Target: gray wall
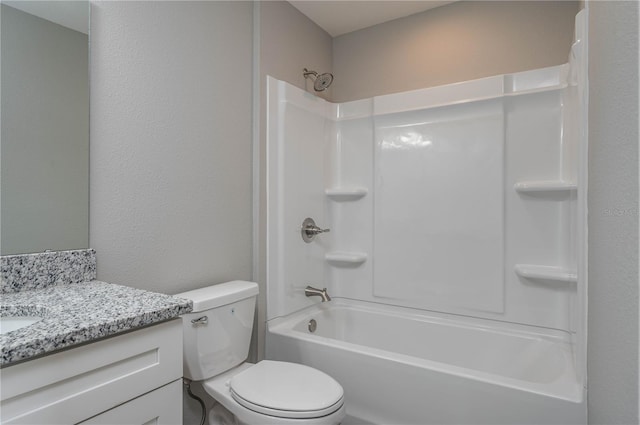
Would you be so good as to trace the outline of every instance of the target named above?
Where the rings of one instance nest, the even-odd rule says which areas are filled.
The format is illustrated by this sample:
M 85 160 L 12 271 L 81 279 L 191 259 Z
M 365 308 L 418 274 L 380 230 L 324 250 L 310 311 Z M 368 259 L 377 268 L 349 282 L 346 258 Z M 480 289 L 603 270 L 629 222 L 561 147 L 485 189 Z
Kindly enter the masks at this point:
M 455 3 L 336 37 L 333 43 L 333 66 L 335 78 L 333 96 L 335 101 L 344 101 L 480 78 L 495 75 L 539 68 L 566 63 L 573 36 L 574 18 L 579 9 L 576 1 L 499 1 L 495 2 L 473 1 Z
M 589 5 L 589 90 L 589 285 L 588 394 L 589 424 L 637 424 L 639 419 L 638 410 L 638 325 L 639 321 L 638 284 L 638 137 L 638 2 L 605 2 L 591 1 Z
M 91 152 L 90 244 L 98 253 L 98 279 L 171 294 L 230 280 L 252 279 L 252 4 L 248 2 L 108 2 L 92 2 L 91 41 Z M 201 406 L 184 395 L 184 424 L 199 423 Z
M 254 353 L 261 359 L 263 355 L 266 312 L 266 123 L 266 75 L 286 81 L 296 86 L 313 92 L 313 83 L 309 80 L 305 80 L 302 74 L 304 68 L 312 69 L 320 73 L 332 71 L 332 37 L 286 1 L 255 2 L 255 31 L 259 36 L 255 53 L 257 93 L 256 112 L 254 143 L 255 211 L 256 228 L 254 250 L 254 276 L 260 287 L 260 295 L 258 300 L 257 337 L 254 343 Z M 318 94 L 325 98 L 330 99 L 332 88 Z
M 3 255 L 51 250 L 88 248 L 88 229 L 89 189 L 88 185 L 89 123 L 88 40 L 87 35 L 12 8 L 2 4 L 2 11 L 2 87 L 1 202 L 1 251 Z
M 330 35 L 286 1 L 268 1 L 259 3 L 260 17 L 260 67 L 261 79 L 264 86 L 266 74 L 288 82 L 303 89 L 306 89 L 324 98 L 329 98 L 333 87 L 323 92 L 318 93 L 313 90 L 313 81 L 303 78 L 303 68 L 314 70 L 320 73 L 332 71 L 332 39 Z
M 251 107 L 252 103 L 252 3 L 246 2 L 101 2 L 92 3 L 91 42 L 91 95 L 90 244 L 98 253 L 98 279 L 171 294 L 234 279 L 251 279 L 252 199 Z

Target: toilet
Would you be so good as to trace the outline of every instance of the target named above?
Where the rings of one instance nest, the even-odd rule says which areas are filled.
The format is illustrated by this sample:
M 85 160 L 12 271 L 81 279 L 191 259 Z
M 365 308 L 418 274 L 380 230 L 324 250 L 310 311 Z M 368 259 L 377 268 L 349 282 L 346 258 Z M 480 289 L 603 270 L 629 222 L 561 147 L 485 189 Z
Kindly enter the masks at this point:
M 306 425 L 338 425 L 345 416 L 344 391 L 340 384 L 330 376 L 316 369 L 300 364 L 267 360 L 252 364 L 245 361 L 248 355 L 253 325 L 255 303 L 259 287 L 255 282 L 233 281 L 174 295 L 193 301 L 193 311 L 182 316 L 183 326 L 183 375 L 186 379 L 199 382 L 210 397 L 218 403 L 208 413 L 209 425 L 220 424 L 220 418 L 230 414 L 234 417 L 227 422 L 251 425 L 291 424 Z M 223 416 L 218 412 L 221 404 L 226 410 Z

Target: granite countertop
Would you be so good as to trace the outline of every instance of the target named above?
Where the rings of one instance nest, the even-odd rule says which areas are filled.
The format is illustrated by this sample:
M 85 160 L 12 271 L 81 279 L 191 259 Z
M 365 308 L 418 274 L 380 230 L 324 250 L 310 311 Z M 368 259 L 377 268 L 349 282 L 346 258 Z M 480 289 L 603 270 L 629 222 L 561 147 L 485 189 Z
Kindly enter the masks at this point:
M 91 281 L 58 285 L 1 294 L 0 309 L 3 314 L 26 315 L 33 313 L 44 316 L 43 320 L 26 327 L 0 335 L 1 366 L 3 367 L 72 346 L 175 318 L 192 310 L 192 301 L 163 294 L 93 280 Z

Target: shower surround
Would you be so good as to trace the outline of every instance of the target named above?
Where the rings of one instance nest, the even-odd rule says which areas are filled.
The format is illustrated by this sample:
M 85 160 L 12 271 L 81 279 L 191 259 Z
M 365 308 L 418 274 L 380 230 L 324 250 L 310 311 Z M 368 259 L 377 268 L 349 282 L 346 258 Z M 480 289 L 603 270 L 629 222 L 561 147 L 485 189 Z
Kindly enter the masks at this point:
M 282 81 L 268 78 L 267 357 L 310 364 L 334 376 L 346 388 L 347 412 L 356 421 L 407 423 L 586 423 L 586 169 L 587 165 L 585 32 L 583 11 L 576 18 L 576 37 L 567 64 L 333 105 Z M 306 244 L 300 236 L 300 225 L 307 216 L 331 231 Z M 334 301 L 316 307 L 317 301 L 303 296 L 306 285 L 325 286 Z M 314 318 L 318 329 L 311 334 L 305 323 Z

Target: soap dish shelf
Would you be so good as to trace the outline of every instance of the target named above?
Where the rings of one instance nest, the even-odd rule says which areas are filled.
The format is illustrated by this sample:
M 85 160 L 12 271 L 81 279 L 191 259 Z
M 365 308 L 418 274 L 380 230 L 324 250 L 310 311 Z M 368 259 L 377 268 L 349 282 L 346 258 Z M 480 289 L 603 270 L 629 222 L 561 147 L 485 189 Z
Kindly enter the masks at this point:
M 538 181 L 522 181 L 515 184 L 514 188 L 517 192 L 522 193 L 545 192 L 565 192 L 577 190 L 577 185 L 576 183 L 560 180 L 547 180 L 545 181 L 542 180 Z
M 363 263 L 367 260 L 367 254 L 362 252 L 356 252 L 336 251 L 334 252 L 330 252 L 325 254 L 325 258 L 329 264 L 334 266 L 341 267 L 357 266 Z
M 331 188 L 325 190 L 326 196 L 335 201 L 341 202 L 342 201 L 354 201 L 362 198 L 368 194 L 368 190 L 364 188 Z
M 514 270 L 517 275 L 523 278 L 534 280 L 541 280 L 572 283 L 577 282 L 577 271 L 575 270 L 553 266 L 549 266 L 525 264 L 516 264 Z

